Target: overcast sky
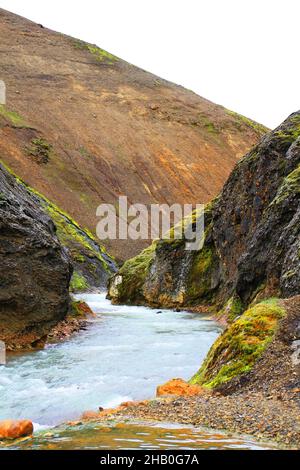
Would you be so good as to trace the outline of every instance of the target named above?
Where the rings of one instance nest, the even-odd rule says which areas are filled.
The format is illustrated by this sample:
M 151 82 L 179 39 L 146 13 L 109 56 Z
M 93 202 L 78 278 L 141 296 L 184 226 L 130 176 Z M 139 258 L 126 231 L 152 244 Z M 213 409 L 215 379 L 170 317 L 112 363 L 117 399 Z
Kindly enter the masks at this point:
M 85 0 L 80 2 L 67 0 L 0 0 L 0 6 L 56 30 L 96 44 L 114 54 L 159 76 L 184 86 L 204 97 L 256 120 L 272 128 L 276 126 L 292 112 L 300 108 L 300 62 L 299 58 L 300 42 L 299 28 L 300 14 L 300 0 Z

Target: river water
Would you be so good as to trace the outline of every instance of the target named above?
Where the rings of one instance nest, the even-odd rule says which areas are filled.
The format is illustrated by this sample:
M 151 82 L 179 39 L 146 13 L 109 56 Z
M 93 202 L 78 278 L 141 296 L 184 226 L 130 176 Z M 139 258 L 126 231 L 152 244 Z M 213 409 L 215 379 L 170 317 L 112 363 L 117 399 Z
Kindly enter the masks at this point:
M 109 408 L 117 405 L 124 401 L 153 398 L 157 386 L 172 378 L 180 377 L 188 380 L 199 367 L 210 347 L 221 331 L 217 324 L 196 314 L 166 310 L 155 310 L 143 307 L 114 306 L 105 298 L 105 294 L 87 294 L 79 297 L 87 302 L 97 315 L 85 330 L 63 343 L 48 346 L 43 350 L 9 357 L 6 366 L 0 366 L 0 419 L 31 419 L 35 424 L 35 430 L 42 430 L 79 417 L 86 410 L 96 410 L 100 407 Z M 158 448 L 189 447 L 189 443 L 196 442 L 195 447 L 201 447 L 201 435 L 205 448 L 216 445 L 215 440 L 222 447 L 234 446 L 246 448 L 256 447 L 254 442 L 237 439 L 230 441 L 227 436 L 206 433 L 181 427 L 126 426 L 102 427 L 101 444 L 99 434 L 90 429 L 71 431 L 66 430 L 58 436 L 48 438 L 38 437 L 27 445 L 39 448 L 63 448 L 67 441 L 70 448 L 103 448 L 109 439 L 110 448 Z

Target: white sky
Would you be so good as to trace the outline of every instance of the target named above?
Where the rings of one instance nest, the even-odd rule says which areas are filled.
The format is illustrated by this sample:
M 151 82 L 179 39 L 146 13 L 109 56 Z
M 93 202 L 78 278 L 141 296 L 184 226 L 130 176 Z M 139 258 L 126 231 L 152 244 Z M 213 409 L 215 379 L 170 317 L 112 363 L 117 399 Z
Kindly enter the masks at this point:
M 300 36 L 299 32 L 300 0 L 86 0 L 82 1 L 68 0 L 0 0 L 0 7 L 19 14 L 53 29 L 96 44 L 114 54 L 161 77 L 182 85 L 204 97 L 254 119 L 272 128 L 278 125 L 292 112 L 300 108 Z

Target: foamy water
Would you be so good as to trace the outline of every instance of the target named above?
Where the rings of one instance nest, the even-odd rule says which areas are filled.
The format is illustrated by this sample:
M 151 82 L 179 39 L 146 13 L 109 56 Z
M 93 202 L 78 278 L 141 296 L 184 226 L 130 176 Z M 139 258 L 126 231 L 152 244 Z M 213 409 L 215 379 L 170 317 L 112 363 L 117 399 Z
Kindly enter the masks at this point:
M 90 323 L 88 328 L 64 343 L 48 346 L 45 350 L 9 357 L 7 366 L 0 366 L 0 419 L 31 419 L 35 424 L 37 430 L 79 417 L 84 410 L 113 407 L 124 401 L 150 398 L 155 395 L 156 386 L 174 377 L 190 378 L 199 367 L 207 352 L 220 332 L 220 327 L 212 321 L 204 320 L 200 315 L 168 310 L 154 310 L 142 307 L 114 306 L 105 298 L 105 294 L 81 296 L 97 314 L 97 318 Z

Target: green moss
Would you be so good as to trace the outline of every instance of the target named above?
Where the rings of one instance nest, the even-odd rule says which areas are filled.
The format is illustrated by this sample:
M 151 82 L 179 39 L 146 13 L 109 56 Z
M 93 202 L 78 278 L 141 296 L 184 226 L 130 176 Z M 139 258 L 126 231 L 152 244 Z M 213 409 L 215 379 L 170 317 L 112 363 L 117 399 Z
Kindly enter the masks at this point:
M 219 130 L 216 126 L 214 122 L 209 119 L 208 116 L 203 113 L 200 113 L 199 118 L 198 120 L 192 122 L 192 124 L 196 126 L 203 127 L 208 133 L 215 134 L 219 134 Z
M 82 230 L 78 224 L 68 215 L 58 208 L 58 207 L 46 200 L 43 204 L 44 208 L 47 212 L 55 224 L 57 229 L 57 235 L 62 244 L 70 249 L 72 253 L 72 257 L 77 261 L 82 262 L 86 259 L 83 255 L 83 251 L 87 257 L 96 258 L 100 261 L 104 269 L 108 272 L 110 272 L 108 265 L 102 256 L 102 254 L 106 254 L 105 249 L 97 244 L 92 234 L 87 230 Z
M 195 300 L 206 297 L 210 293 L 211 289 L 211 271 L 213 264 L 214 258 L 214 254 L 213 250 L 211 246 L 204 246 L 200 251 L 196 252 L 196 255 L 193 260 L 188 278 L 187 285 L 187 298 L 190 304 Z
M 274 132 L 274 136 L 284 144 L 288 144 L 289 145 L 293 143 L 300 135 L 300 116 L 296 114 L 296 116 L 290 118 L 289 121 L 289 125 L 286 129 L 282 130 L 279 130 Z
M 79 151 L 80 155 L 86 158 L 90 158 L 91 156 L 87 149 L 83 146 L 82 145 L 79 149 Z
M 286 177 L 284 179 L 278 191 L 276 196 L 270 205 L 274 204 L 278 204 L 282 202 L 284 200 L 291 195 L 300 193 L 300 165 Z
M 243 305 L 241 299 L 236 295 L 234 295 L 228 300 L 222 309 L 218 312 L 218 316 L 225 316 L 228 323 L 231 323 L 236 320 L 236 318 L 242 314 L 243 310 Z
M 75 292 L 86 291 L 89 287 L 89 286 L 86 280 L 78 271 L 74 271 L 70 284 L 70 288 L 71 292 Z
M 91 54 L 95 56 L 98 61 L 101 62 L 107 63 L 111 65 L 115 62 L 119 60 L 117 57 L 110 53 L 98 47 L 99 46 L 89 44 L 82 41 L 77 41 L 76 40 L 75 45 L 76 48 L 84 50 L 84 49 L 88 50 Z
M 70 307 L 69 311 L 69 315 L 72 317 L 86 317 L 88 312 L 89 314 L 91 311 L 90 309 L 85 302 L 79 301 L 72 301 Z
M 13 111 L 9 111 L 4 104 L 0 104 L 0 116 L 4 117 L 6 120 L 10 121 L 10 122 L 13 126 L 22 128 L 27 127 L 27 126 L 24 119 L 17 113 Z
M 272 340 L 278 326 L 278 322 L 284 317 L 285 313 L 284 309 L 278 305 L 277 299 L 270 299 L 254 306 L 243 313 L 237 320 L 232 323 L 216 341 L 209 352 L 208 355 L 200 369 L 190 381 L 194 384 L 200 384 L 209 388 L 215 388 L 229 381 L 235 377 L 246 373 L 251 370 L 257 360 L 265 350 L 268 345 Z
M 118 296 L 119 300 L 126 299 L 126 301 L 130 303 L 142 298 L 143 296 L 142 289 L 146 278 L 150 268 L 152 262 L 154 258 L 157 242 L 153 242 L 149 247 L 144 250 L 136 257 L 126 261 L 120 270 L 118 275 L 122 276 L 122 283 L 118 287 Z
M 235 112 L 230 110 L 226 110 L 227 114 L 228 114 L 236 119 L 235 120 L 238 130 L 239 128 L 240 130 L 243 125 L 246 125 L 251 128 L 255 131 L 260 135 L 266 134 L 269 130 L 268 128 L 263 125 L 256 122 L 246 117 Z

